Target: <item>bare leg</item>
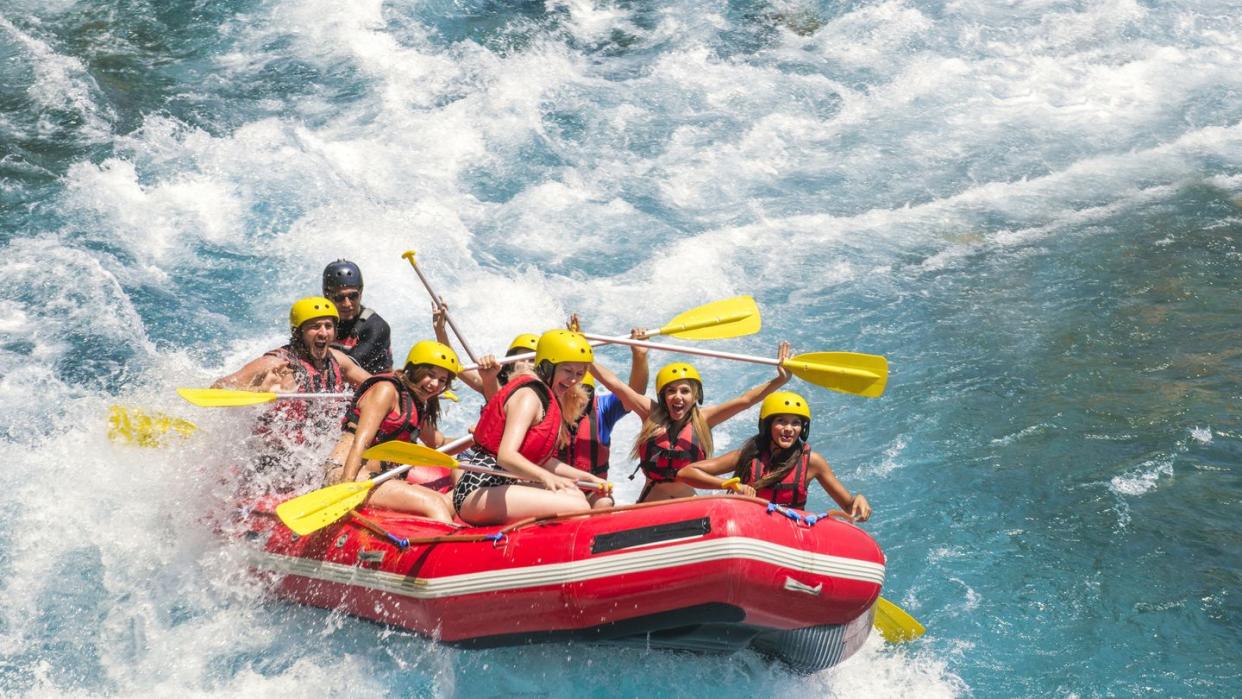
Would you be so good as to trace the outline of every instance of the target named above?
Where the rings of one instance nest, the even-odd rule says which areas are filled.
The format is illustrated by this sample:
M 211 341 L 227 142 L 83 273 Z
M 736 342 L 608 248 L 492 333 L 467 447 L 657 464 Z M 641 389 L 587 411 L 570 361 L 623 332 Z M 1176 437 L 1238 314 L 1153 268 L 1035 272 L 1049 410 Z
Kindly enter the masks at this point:
M 675 482 L 658 482 L 652 484 L 645 498 L 640 501 L 645 502 L 650 502 L 678 498 L 695 496 L 695 489 L 688 485 Z
M 367 500 L 367 505 L 414 514 L 446 523 L 453 523 L 453 513 L 450 505 L 443 494 L 421 486 L 398 480 L 390 480 L 377 485 Z
M 477 525 L 507 523 L 531 517 L 552 514 L 567 514 L 587 511 L 591 508 L 585 496 L 579 491 L 563 491 L 553 492 L 539 488 L 517 485 L 505 485 L 478 489 L 466 497 L 458 514 L 463 520 Z
M 597 510 L 610 508 L 616 505 L 612 496 L 595 493 L 587 497 L 592 509 Z

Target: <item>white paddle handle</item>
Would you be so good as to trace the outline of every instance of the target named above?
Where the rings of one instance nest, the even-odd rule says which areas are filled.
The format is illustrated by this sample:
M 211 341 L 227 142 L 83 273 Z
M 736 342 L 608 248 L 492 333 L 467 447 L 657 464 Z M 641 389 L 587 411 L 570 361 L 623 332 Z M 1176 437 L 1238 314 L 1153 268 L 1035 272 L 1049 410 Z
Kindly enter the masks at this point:
M 611 337 L 584 333 L 585 337 L 593 341 L 614 344 L 620 344 L 643 347 L 652 349 L 676 352 L 776 366 L 780 366 L 781 362 L 777 359 L 710 350 L 684 346 L 650 342 L 622 336 Z

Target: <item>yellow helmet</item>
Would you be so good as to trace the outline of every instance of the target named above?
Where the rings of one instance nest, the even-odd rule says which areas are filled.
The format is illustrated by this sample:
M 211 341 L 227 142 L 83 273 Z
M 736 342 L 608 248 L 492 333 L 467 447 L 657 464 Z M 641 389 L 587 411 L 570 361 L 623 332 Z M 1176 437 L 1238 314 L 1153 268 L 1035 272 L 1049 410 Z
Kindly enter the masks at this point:
M 524 333 L 516 336 L 508 347 L 506 354 L 512 354 L 514 350 L 535 351 L 537 348 L 539 336 L 533 333 Z
M 812 419 L 811 414 L 807 401 L 799 394 L 787 391 L 779 391 L 771 394 L 765 398 L 761 405 L 759 417 L 761 421 L 772 415 L 783 414 L 790 414 L 800 416 L 808 420 Z
M 759 417 L 759 430 L 763 434 L 765 420 L 776 415 L 787 414 L 795 415 L 804 418 L 800 437 L 803 442 L 807 441 L 809 437 L 811 414 L 807 401 L 799 394 L 787 391 L 779 391 L 771 394 L 762 402 Z
M 554 365 L 569 362 L 593 362 L 593 349 L 587 340 L 581 334 L 566 330 L 549 330 L 539 337 L 536 349 L 535 362 L 536 366 L 546 361 Z
M 596 382 L 593 376 L 589 372 L 584 374 L 581 380 L 581 385 L 594 389 L 596 386 Z
M 666 365 L 660 369 L 656 377 L 656 391 L 658 395 L 663 391 L 664 387 L 670 383 L 681 380 L 692 380 L 699 383 L 699 403 L 703 400 L 702 380 L 700 374 L 692 364 L 681 362 Z
M 290 308 L 289 317 L 291 327 L 295 329 L 300 328 L 303 323 L 316 318 L 325 317 L 331 317 L 339 321 L 340 315 L 334 303 L 326 298 L 315 296 L 303 298 L 295 302 Z
M 453 349 L 439 342 L 428 340 L 424 340 L 413 345 L 407 356 L 405 364 L 426 364 L 446 369 L 455 377 L 461 370 L 461 364 Z

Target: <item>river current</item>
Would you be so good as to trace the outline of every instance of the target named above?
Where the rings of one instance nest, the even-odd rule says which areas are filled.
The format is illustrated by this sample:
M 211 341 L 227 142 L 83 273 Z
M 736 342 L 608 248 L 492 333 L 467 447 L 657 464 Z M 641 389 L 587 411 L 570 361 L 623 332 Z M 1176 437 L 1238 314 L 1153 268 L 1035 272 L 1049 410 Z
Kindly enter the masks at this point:
M 9 462 L 0 477 L 0 694 L 42 696 L 758 696 L 1237 696 L 1242 694 L 1242 322 L 1242 3 L 1039 0 L 926 2 L 475 0 L 4 0 L 0 15 L 0 433 Z M 803 678 L 748 652 L 726 658 L 579 644 L 465 652 L 340 614 L 272 601 L 246 572 L 245 548 L 213 533 L 222 486 L 255 410 L 197 410 L 176 398 L 175 386 L 203 386 L 284 340 L 289 303 L 317 291 L 319 270 L 340 256 L 361 264 L 368 303 L 392 323 L 396 355 L 430 333 L 428 297 L 400 253 L 412 248 L 474 349 L 500 352 L 514 334 L 557 326 L 573 311 L 599 332 L 658 325 L 689 307 L 737 294 L 753 294 L 763 311 L 763 332 L 711 347 L 770 356 L 783 338 L 798 351 L 843 350 L 887 355 L 892 373 L 885 396 L 870 400 L 794 382 L 815 411 L 812 439 L 848 487 L 866 493 L 876 512 L 866 527 L 889 556 L 885 594 L 927 625 L 924 639 L 895 647 L 877 637 L 841 667 Z M 191 419 L 201 428 L 192 438 L 153 450 L 111 442 L 106 415 L 114 403 Z M 772 375 L 764 366 L 701 359 L 709 401 L 724 399 Z M 718 449 L 738 445 L 755 426 L 753 409 L 716 430 Z M 461 434 L 479 405 L 468 393 L 446 416 L 446 433 Z M 623 502 L 638 495 L 623 446 L 613 469 Z M 613 439 L 630 445 L 638 422 L 627 417 Z M 601 352 L 623 370 L 627 352 Z

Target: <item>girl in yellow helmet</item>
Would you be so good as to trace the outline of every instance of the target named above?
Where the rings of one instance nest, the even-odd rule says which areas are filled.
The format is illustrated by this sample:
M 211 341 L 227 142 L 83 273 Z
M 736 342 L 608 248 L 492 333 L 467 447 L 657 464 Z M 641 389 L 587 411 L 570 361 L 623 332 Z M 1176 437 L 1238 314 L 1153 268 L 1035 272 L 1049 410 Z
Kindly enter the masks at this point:
M 840 482 L 823 456 L 811 450 L 808 444 L 811 414 L 806 400 L 800 395 L 790 392 L 775 392 L 765 399 L 760 411 L 758 432 L 738 449 L 717 457 L 699 461 L 680 469 L 677 479 L 680 483 L 707 489 L 728 489 L 746 495 L 757 496 L 778 504 L 801 509 L 806 508 L 809 481 L 815 479 L 841 508 L 861 522 L 871 517 L 871 508 L 866 498 L 860 493 L 851 494 Z M 736 474 L 737 480 L 723 478 L 730 474 Z
M 347 411 L 342 434 L 329 460 L 328 482 L 367 480 L 391 466 L 374 460 L 363 461 L 362 454 L 367 448 L 386 441 L 422 442 L 434 449 L 446 442 L 437 427 L 439 412 L 438 396 L 449 389 L 452 380 L 460 371 L 460 362 L 452 349 L 438 342 L 422 341 L 412 346 L 402 371 L 375 375 L 360 386 Z M 451 502 L 442 492 L 401 479 L 389 479 L 372 490 L 368 500 L 370 505 L 416 514 L 447 523 L 452 523 Z M 452 481 L 445 475 L 444 490 Z
M 454 504 L 462 520 L 477 525 L 501 523 L 553 513 L 569 513 L 590 510 L 590 505 L 574 481 L 580 480 L 603 484 L 603 480 L 558 461 L 553 454 L 566 438 L 563 413 L 575 415 L 581 411 L 584 396 L 577 388 L 593 358 L 592 346 L 579 334 L 564 330 L 544 332 L 536 344 L 535 369 L 519 371 L 488 401 L 474 430 L 475 446 L 458 457 L 462 463 L 497 471 L 497 475 L 464 472 L 454 488 Z M 509 472 L 535 485 L 518 483 L 498 472 Z
M 703 401 L 703 383 L 698 371 L 688 363 L 678 362 L 664 366 L 656 375 L 657 399 L 652 399 L 634 391 L 611 372 L 598 364 L 592 364 L 592 373 L 607 387 L 622 398 L 626 408 L 638 414 L 644 421 L 631 453 L 647 480 L 638 501 L 653 501 L 694 495 L 694 488 L 676 481 L 678 471 L 683 467 L 710 456 L 713 448 L 711 428 L 756 404 L 789 381 L 790 373 L 779 366 L 776 377 L 724 402 L 699 408 Z M 789 343 L 781 342 L 778 355 L 781 361 L 789 357 Z

